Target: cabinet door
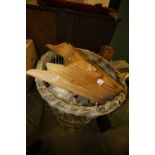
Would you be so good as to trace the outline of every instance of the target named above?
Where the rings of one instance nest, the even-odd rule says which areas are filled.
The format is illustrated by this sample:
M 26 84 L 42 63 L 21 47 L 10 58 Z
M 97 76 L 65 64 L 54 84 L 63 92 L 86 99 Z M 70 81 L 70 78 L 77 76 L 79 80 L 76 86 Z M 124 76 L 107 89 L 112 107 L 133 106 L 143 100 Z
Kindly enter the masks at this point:
M 108 18 L 99 18 L 101 17 L 96 18 L 94 17 L 80 16 L 79 18 L 77 31 L 77 40 L 78 40 L 77 44 L 79 47 L 91 49 L 91 50 L 95 51 L 99 50 L 99 49 L 101 45 L 110 44 L 110 42 L 112 38 L 114 31 L 117 25 L 117 21 L 106 19 Z
M 54 8 L 45 8 L 35 7 L 35 9 L 28 6 L 27 11 L 26 21 L 27 23 L 27 38 L 33 39 L 35 45 L 39 56 L 41 56 L 45 51 L 46 53 L 47 49 L 45 46 L 46 43 L 50 43 L 57 44 L 65 41 L 71 43 L 75 46 L 83 48 L 86 48 L 94 51 L 98 51 L 101 45 L 110 44 L 113 34 L 118 22 L 118 20 L 114 20 L 114 18 L 108 16 L 102 15 L 97 15 L 92 13 L 88 13 L 70 10 Z

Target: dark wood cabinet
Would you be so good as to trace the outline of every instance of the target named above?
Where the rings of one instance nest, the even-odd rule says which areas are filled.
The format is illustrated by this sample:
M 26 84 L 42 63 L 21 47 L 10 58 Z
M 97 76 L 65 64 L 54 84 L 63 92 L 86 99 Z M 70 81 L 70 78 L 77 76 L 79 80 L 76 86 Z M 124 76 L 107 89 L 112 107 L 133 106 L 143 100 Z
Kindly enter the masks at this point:
M 55 44 L 60 43 L 65 41 L 71 43 L 75 46 L 92 50 L 96 53 L 98 51 L 101 45 L 110 44 L 113 35 L 119 20 L 109 15 L 91 13 L 72 10 L 52 7 L 27 5 L 26 20 L 26 33 L 27 38 L 33 39 L 35 45 L 39 55 L 40 57 L 44 52 L 48 51 L 47 50 L 45 46 L 46 43 L 51 43 Z

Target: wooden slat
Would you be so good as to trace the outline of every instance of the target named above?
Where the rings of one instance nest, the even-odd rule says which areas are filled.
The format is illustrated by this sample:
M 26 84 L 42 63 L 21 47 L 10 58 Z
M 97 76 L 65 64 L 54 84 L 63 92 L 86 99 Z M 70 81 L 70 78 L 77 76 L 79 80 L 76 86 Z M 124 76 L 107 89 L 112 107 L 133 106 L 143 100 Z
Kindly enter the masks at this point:
M 76 48 L 71 45 L 66 43 L 61 43 L 63 44 L 55 45 L 47 45 L 49 48 L 61 56 L 63 56 L 65 61 L 66 66 L 64 67 L 60 67 L 53 65 L 53 69 L 49 71 L 38 70 L 30 70 L 26 73 L 28 74 L 41 79 L 56 86 L 66 89 L 75 93 L 83 96 L 96 101 L 99 101 L 107 99 L 115 95 L 123 90 L 123 87 L 114 80 L 111 77 L 95 64 L 89 62 L 86 57 L 79 52 Z

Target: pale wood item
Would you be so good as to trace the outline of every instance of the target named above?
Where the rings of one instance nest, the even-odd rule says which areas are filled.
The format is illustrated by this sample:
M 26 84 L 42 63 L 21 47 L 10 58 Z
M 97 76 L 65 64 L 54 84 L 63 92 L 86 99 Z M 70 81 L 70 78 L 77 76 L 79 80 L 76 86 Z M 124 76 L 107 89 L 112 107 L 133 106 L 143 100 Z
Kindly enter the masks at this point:
M 26 70 L 33 68 L 34 68 L 37 62 L 38 58 L 35 47 L 33 41 L 34 40 L 28 39 L 26 41 Z M 27 78 L 28 80 L 28 77 Z
M 64 43 L 60 43 L 62 44 L 56 45 L 47 44 L 47 47 L 56 53 L 64 58 L 65 65 L 64 67 L 51 64 L 52 67 L 48 71 L 44 70 L 36 69 L 32 69 L 27 71 L 27 74 L 38 78 L 51 84 L 65 89 L 90 99 L 92 100 L 99 101 L 106 100 L 116 95 L 125 89 L 118 83 L 113 79 L 97 65 L 89 61 L 85 55 L 81 53 L 78 49 L 74 47 L 70 44 Z

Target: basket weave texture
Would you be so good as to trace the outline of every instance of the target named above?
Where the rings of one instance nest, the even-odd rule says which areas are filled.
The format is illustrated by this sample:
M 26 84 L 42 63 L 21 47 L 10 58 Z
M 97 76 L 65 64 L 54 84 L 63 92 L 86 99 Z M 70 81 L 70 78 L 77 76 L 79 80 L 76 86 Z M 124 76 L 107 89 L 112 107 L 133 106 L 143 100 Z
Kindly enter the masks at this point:
M 125 83 L 125 79 L 122 78 L 120 74 L 115 68 L 111 66 L 109 62 L 99 55 L 87 50 L 81 49 L 79 49 L 82 53 L 86 55 L 89 60 L 95 63 L 105 70 L 104 71 L 108 74 L 115 80 L 121 83 L 125 89 L 111 100 L 106 101 L 105 103 L 101 105 L 89 106 L 90 107 L 86 106 L 80 105 L 82 106 L 68 104 L 68 102 L 61 99 L 57 97 L 49 91 L 47 84 L 41 80 L 36 78 L 35 80 L 36 82 L 37 88 L 40 94 L 44 100 L 46 100 L 57 118 L 60 124 L 66 127 L 71 128 L 79 128 L 91 122 L 96 117 L 108 114 L 112 112 L 123 104 L 126 99 L 127 91 L 127 87 Z M 38 62 L 37 67 L 37 69 L 45 69 L 45 65 L 47 62 L 51 62 L 51 60 L 57 56 L 53 51 L 48 51 L 48 52 L 44 54 Z

